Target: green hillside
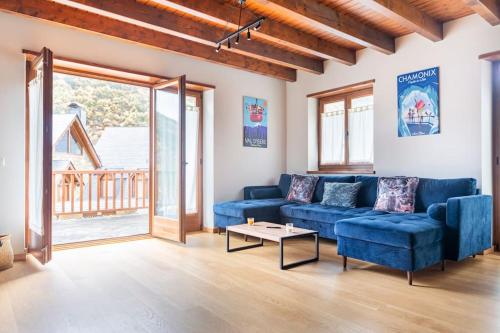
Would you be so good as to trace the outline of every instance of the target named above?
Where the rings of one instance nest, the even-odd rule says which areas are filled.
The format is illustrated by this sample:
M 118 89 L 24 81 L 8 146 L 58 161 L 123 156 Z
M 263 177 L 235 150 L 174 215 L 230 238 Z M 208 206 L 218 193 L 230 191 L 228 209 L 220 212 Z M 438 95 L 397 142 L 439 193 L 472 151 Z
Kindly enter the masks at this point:
M 59 114 L 66 113 L 67 107 L 70 103 L 75 102 L 83 106 L 87 113 L 87 131 L 93 143 L 97 142 L 100 135 L 105 127 L 117 127 L 148 126 L 149 112 L 149 89 L 141 87 L 62 74 L 54 73 L 54 113 Z

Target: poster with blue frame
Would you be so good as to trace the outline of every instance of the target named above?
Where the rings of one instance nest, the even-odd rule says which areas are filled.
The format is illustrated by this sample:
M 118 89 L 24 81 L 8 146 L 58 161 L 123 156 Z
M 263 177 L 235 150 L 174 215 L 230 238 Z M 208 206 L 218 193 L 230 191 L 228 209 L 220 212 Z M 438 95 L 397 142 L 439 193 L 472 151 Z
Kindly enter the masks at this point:
M 438 134 L 440 133 L 440 118 L 439 95 L 439 67 L 436 67 L 397 76 L 398 98 L 398 136 L 402 137 Z
M 244 141 L 243 143 L 245 147 L 250 147 L 267 148 L 268 111 L 268 105 L 266 100 L 253 97 L 244 96 L 243 99 L 244 127 Z

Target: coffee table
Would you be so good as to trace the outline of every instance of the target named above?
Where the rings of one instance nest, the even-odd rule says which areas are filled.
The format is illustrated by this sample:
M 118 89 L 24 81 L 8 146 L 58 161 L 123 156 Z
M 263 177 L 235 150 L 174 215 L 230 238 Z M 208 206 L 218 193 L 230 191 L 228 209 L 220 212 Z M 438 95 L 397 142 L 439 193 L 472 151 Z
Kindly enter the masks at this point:
M 229 226 L 226 229 L 226 248 L 227 252 L 232 252 L 259 247 L 264 245 L 264 240 L 272 241 L 278 243 L 280 247 L 280 268 L 283 270 L 289 269 L 304 264 L 314 262 L 319 260 L 319 247 L 318 232 L 316 231 L 294 227 L 292 232 L 287 232 L 285 226 L 283 225 L 267 222 L 256 222 L 254 225 L 244 224 Z M 294 239 L 313 236 L 315 243 L 315 256 L 311 258 L 290 263 L 284 265 L 284 241 L 288 239 Z M 259 239 L 259 243 L 233 248 L 230 247 L 230 237 L 231 233 L 235 233 L 247 236 L 255 237 Z

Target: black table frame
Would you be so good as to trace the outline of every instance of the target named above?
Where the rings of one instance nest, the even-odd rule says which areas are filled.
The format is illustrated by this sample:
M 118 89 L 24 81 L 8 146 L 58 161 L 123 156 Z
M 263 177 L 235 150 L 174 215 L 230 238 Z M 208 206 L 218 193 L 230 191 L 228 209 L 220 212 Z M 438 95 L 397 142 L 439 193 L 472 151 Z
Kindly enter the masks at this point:
M 319 261 L 319 241 L 318 232 L 310 232 L 312 233 L 304 234 L 292 235 L 280 238 L 279 244 L 280 250 L 280 269 L 285 270 L 309 263 Z M 284 264 L 284 241 L 287 239 L 291 239 L 304 238 L 309 236 L 313 236 L 315 243 L 315 255 L 314 257 L 298 261 L 286 264 Z M 259 237 L 259 243 L 232 248 L 230 246 L 230 236 L 231 232 L 239 234 L 246 235 L 246 234 L 233 231 L 226 229 L 226 251 L 229 253 L 253 248 L 260 247 L 264 245 L 264 239 Z

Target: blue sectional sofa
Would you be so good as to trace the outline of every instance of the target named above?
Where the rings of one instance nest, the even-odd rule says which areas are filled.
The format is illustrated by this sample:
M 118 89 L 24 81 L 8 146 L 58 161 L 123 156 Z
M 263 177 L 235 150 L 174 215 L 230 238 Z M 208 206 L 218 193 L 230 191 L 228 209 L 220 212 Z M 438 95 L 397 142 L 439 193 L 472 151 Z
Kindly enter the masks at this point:
M 492 200 L 490 196 L 477 194 L 476 182 L 473 178 L 450 179 L 434 179 L 420 178 L 416 194 L 416 212 L 411 214 L 381 212 L 373 210 L 377 195 L 378 176 L 321 176 L 317 184 L 311 204 L 301 204 L 287 201 L 286 199 L 292 176 L 284 173 L 280 178 L 279 184 L 274 186 L 252 186 L 244 188 L 244 200 L 224 202 L 214 205 L 215 223 L 218 228 L 224 228 L 230 225 L 245 223 L 247 217 L 254 217 L 256 221 L 266 221 L 280 223 L 293 222 L 295 226 L 318 231 L 320 237 L 338 240 L 338 254 L 344 257 L 344 269 L 348 257 L 366 261 L 406 271 L 411 285 L 413 272 L 438 263 L 444 264 L 445 259 L 458 261 L 481 252 L 491 247 Z M 358 196 L 357 208 L 345 208 L 321 205 L 325 182 L 362 182 Z

